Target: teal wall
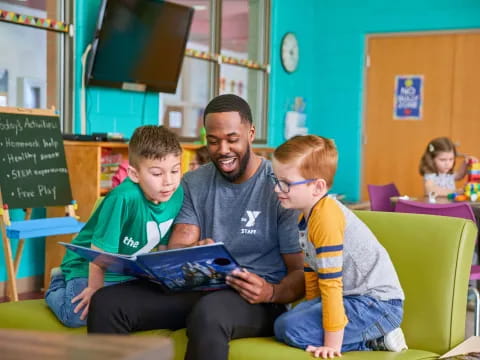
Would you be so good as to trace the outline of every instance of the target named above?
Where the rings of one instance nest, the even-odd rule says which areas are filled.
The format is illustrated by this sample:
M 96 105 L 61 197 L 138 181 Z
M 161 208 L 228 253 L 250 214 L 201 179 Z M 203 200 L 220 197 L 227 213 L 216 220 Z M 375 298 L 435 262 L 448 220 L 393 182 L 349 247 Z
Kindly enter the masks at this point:
M 355 1 L 316 0 L 290 1 L 274 0 L 272 11 L 272 53 L 271 59 L 272 69 L 270 97 L 270 130 L 269 137 L 270 145 L 277 146 L 283 141 L 283 121 L 287 104 L 296 96 L 301 96 L 307 99 L 307 122 L 309 132 L 334 138 L 339 149 L 339 166 L 333 191 L 347 194 L 347 200 L 357 200 L 360 196 L 362 150 L 361 143 L 364 67 L 363 68 L 366 35 L 379 33 L 419 31 L 467 29 L 480 28 L 480 2 L 476 0 L 405 0 L 397 2 L 381 0 Z M 286 31 L 294 31 L 299 38 L 300 52 L 300 62 L 298 71 L 289 75 L 284 72 L 280 63 L 280 40 Z
M 380 0 L 369 0 L 361 2 L 354 0 L 337 1 L 333 0 L 272 0 L 271 67 L 268 146 L 276 146 L 283 142 L 283 124 L 285 113 L 296 95 L 306 98 L 307 124 L 311 132 L 335 138 L 340 154 L 340 164 L 333 191 L 345 193 L 349 200 L 357 200 L 360 194 L 362 109 L 363 89 L 363 67 L 365 36 L 369 34 L 391 32 L 466 29 L 480 28 L 480 0 L 406 0 L 399 2 Z M 88 132 L 116 131 L 130 136 L 134 128 L 142 124 L 158 122 L 158 96 L 103 88 L 92 88 L 87 91 Z M 96 24 L 100 0 L 77 0 L 76 4 L 75 73 L 75 132 L 80 132 L 80 58 L 86 46 L 92 39 Z M 28 240 L 18 277 L 38 275 L 43 274 L 44 258 L 44 243 L 42 239 Z M 300 59 L 298 70 L 292 74 L 285 73 L 280 62 L 280 40 L 287 31 L 296 32 L 299 41 Z M 0 260 L 0 282 L 6 279 L 3 256 Z
M 44 265 L 45 243 L 44 238 L 36 238 L 34 239 L 26 239 L 18 272 L 18 278 L 41 275 L 44 273 Z M 2 243 L 2 248 L 0 262 L 0 281 L 5 281 L 7 278 L 7 273 L 5 261 L 3 254 L 3 241 Z M 23 220 L 24 216 L 24 212 L 21 210 L 12 210 L 10 212 L 11 220 Z M 33 209 L 32 214 L 32 219 L 45 218 L 45 209 Z M 14 258 L 17 249 L 18 241 L 12 239 L 11 244 L 13 255 Z M 4 296 L 0 293 L 0 297 Z

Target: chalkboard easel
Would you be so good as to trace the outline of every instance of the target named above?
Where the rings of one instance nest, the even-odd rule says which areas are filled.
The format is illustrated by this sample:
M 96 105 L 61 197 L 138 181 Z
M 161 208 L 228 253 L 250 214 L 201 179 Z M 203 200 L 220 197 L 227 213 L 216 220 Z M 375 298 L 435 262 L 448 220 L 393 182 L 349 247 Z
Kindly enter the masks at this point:
M 0 166 L 2 170 L 0 174 L 0 224 L 8 276 L 8 295 L 10 300 L 18 301 L 18 296 L 16 284 L 16 276 L 25 238 L 43 237 L 53 235 L 75 233 L 79 231 L 83 225 L 75 217 L 75 203 L 72 198 L 60 126 L 59 118 L 53 110 L 39 110 L 3 107 L 0 110 Z M 30 220 L 31 208 L 46 207 L 48 206 L 65 206 L 66 217 Z M 25 220 L 21 221 L 11 221 L 8 209 L 26 209 Z M 12 258 L 11 239 L 19 239 L 15 259 Z

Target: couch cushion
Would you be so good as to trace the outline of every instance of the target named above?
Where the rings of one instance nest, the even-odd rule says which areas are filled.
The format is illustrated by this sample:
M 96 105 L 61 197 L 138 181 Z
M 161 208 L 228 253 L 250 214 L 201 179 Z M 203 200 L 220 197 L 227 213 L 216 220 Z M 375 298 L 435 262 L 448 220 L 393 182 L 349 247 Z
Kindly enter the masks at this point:
M 86 327 L 74 328 L 70 328 L 66 327 L 60 323 L 53 313 L 48 307 L 43 299 L 25 300 L 17 302 L 12 302 L 0 303 L 0 328 L 7 328 L 29 330 L 51 331 L 55 332 L 86 333 Z M 139 334 L 143 334 L 152 335 L 156 334 L 160 335 L 169 336 L 173 333 L 169 330 L 151 330 L 139 332 Z
M 309 360 L 313 359 L 311 355 L 303 350 L 290 347 L 277 341 L 273 338 L 253 338 L 249 339 L 240 339 L 231 341 L 229 359 L 240 360 Z M 397 360 L 420 359 L 437 359 L 438 355 L 432 352 L 417 350 L 408 350 L 398 353 L 378 351 L 372 352 L 355 352 L 343 353 L 341 359 L 348 360 Z

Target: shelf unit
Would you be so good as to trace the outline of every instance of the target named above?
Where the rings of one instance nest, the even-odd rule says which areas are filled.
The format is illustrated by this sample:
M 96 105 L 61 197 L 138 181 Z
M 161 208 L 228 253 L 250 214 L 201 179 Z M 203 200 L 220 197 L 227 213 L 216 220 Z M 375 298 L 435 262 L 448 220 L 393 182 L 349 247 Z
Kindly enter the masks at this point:
M 101 175 L 101 162 L 102 150 L 109 149 L 121 154 L 123 158 L 128 159 L 128 145 L 124 143 L 110 142 L 94 142 L 64 141 L 65 153 L 73 199 L 77 202 L 78 208 L 76 212 L 81 222 L 86 222 L 91 214 L 94 205 L 97 200 L 102 194 L 102 190 L 100 185 Z M 53 267 L 59 266 L 65 253 L 65 248 L 57 244 L 58 241 L 71 242 L 73 236 L 64 235 L 60 236 L 55 236 L 46 238 L 45 251 L 45 264 L 44 283 L 45 289 L 48 285 L 50 280 L 50 272 Z M 47 217 L 62 216 L 60 208 L 49 208 L 47 211 Z

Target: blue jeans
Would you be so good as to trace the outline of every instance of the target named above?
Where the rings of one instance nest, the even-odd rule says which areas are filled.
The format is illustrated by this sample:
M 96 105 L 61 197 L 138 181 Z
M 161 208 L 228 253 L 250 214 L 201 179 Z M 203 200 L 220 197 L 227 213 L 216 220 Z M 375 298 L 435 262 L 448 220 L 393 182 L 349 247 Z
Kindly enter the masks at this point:
M 376 339 L 399 327 L 403 316 L 403 300 L 397 300 L 381 301 L 367 296 L 344 296 L 344 306 L 348 322 L 344 330 L 344 336 L 341 352 L 371 350 L 367 345 L 367 341 Z M 291 310 L 283 314 L 275 320 L 274 329 L 276 338 L 291 346 L 304 349 L 309 345 L 317 346 L 323 346 L 324 338 L 324 332 L 322 324 L 322 305 L 320 297 L 301 303 Z
M 47 304 L 61 322 L 68 327 L 77 327 L 86 326 L 86 319 L 81 321 L 80 316 L 83 310 L 74 314 L 74 310 L 78 303 L 72 303 L 72 299 L 85 289 L 88 285 L 88 278 L 76 278 L 66 281 L 63 274 L 52 275 L 50 285 L 45 295 L 45 300 Z M 104 287 L 118 283 L 116 282 L 105 282 Z

